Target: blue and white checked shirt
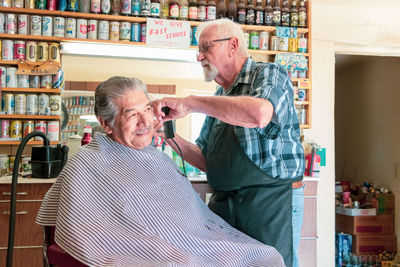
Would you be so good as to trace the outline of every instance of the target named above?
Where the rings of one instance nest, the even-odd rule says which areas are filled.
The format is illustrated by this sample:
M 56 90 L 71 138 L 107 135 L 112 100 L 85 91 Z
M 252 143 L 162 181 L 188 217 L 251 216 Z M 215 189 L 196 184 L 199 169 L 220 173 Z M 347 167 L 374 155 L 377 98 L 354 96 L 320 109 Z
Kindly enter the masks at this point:
M 236 78 L 227 94 L 222 87 L 218 88 L 215 95 L 237 96 L 243 95 L 266 99 L 273 105 L 274 111 L 271 121 L 265 128 L 246 128 L 238 126 L 233 126 L 241 147 L 251 160 L 261 169 L 271 176 L 277 178 L 295 178 L 303 175 L 305 166 L 304 159 L 304 152 L 300 140 L 300 129 L 294 105 L 293 88 L 292 83 L 288 75 L 286 70 L 274 63 L 263 63 L 264 68 L 260 70 L 255 78 L 257 63 L 248 57 L 241 71 Z M 199 138 L 195 141 L 200 148 L 205 156 L 207 152 L 207 144 L 212 128 L 216 125 L 220 123 L 220 121 L 212 117 L 207 116 L 204 123 Z

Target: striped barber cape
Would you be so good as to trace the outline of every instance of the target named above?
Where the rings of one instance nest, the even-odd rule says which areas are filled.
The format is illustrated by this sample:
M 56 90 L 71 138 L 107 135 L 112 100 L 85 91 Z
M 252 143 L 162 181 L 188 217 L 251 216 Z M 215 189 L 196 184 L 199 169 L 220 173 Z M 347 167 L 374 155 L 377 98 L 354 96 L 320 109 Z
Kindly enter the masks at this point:
M 89 266 L 284 266 L 282 257 L 274 248 L 263 244 L 233 228 L 217 215 L 210 211 L 175 164 L 168 156 L 151 146 L 138 150 L 127 147 L 112 140 L 105 135 L 97 134 L 91 143 L 81 148 L 75 155 L 70 158 L 57 180 L 45 197 L 36 220 L 36 224 L 43 225 L 56 226 L 55 242 L 70 255 Z

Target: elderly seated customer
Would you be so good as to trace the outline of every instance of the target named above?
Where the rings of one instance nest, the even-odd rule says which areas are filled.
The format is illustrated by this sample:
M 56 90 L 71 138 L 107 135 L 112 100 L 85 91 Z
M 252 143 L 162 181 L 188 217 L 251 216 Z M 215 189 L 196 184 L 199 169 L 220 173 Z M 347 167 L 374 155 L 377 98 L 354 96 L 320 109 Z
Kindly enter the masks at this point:
M 114 77 L 98 85 L 95 94 L 95 113 L 106 134 L 97 133 L 91 142 L 70 158 L 57 180 L 47 194 L 40 209 L 37 219 L 39 225 L 55 226 L 55 242 L 70 255 L 88 266 L 284 266 L 282 257 L 274 248 L 263 244 L 233 228 L 216 214 L 212 213 L 192 188 L 191 184 L 169 157 L 150 145 L 157 123 L 154 118 L 145 86 L 140 80 L 134 78 Z

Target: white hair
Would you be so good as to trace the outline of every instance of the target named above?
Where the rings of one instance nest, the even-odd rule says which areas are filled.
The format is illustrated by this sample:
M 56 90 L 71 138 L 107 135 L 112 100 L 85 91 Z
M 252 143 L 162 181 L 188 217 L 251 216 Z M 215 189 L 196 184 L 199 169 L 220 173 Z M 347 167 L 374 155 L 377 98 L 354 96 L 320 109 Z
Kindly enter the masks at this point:
M 209 27 L 216 26 L 217 30 L 217 34 L 218 38 L 222 38 L 237 37 L 239 42 L 238 43 L 238 49 L 240 54 L 246 57 L 249 57 L 249 53 L 248 53 L 245 40 L 243 31 L 240 27 L 239 25 L 228 19 L 224 18 L 223 19 L 219 19 L 203 23 L 198 26 L 195 36 L 198 41 L 202 31 Z

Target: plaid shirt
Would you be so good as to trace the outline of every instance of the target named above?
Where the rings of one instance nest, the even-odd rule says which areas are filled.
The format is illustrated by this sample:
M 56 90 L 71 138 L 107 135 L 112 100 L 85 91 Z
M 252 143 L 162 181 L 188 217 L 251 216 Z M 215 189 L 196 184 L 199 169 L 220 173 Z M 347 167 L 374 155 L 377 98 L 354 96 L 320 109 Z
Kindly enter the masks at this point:
M 263 63 L 264 69 L 248 57 L 241 71 L 236 78 L 227 94 L 222 87 L 218 88 L 215 95 L 238 96 L 243 95 L 266 99 L 273 105 L 274 111 L 273 116 L 269 124 L 263 128 L 246 128 L 234 125 L 234 130 L 242 149 L 253 162 L 269 175 L 276 178 L 295 178 L 303 175 L 305 166 L 303 148 L 300 142 L 300 129 L 294 105 L 293 88 L 291 81 L 286 70 L 273 63 Z M 199 138 L 195 141 L 200 148 L 205 156 L 207 152 L 207 144 L 211 131 L 220 121 L 212 117 L 207 116 L 204 123 Z

